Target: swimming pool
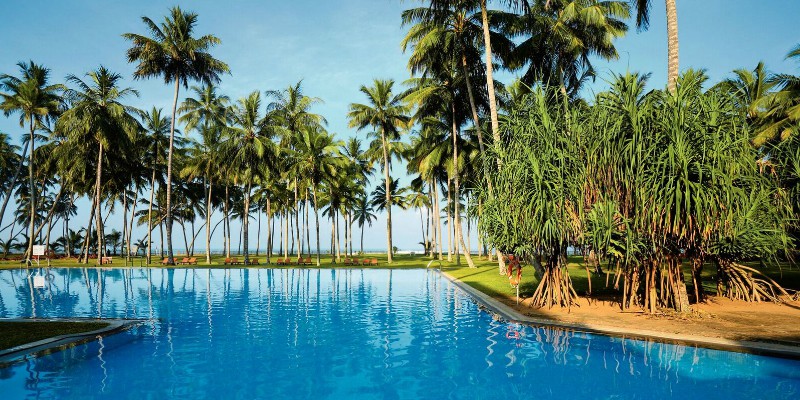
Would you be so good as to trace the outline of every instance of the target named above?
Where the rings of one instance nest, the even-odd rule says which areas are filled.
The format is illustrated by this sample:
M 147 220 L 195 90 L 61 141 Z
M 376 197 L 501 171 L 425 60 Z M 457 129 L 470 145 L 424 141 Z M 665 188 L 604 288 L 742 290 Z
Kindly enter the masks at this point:
M 238 399 L 269 398 L 394 399 L 655 399 L 787 399 L 800 397 L 800 361 L 602 336 L 542 327 L 519 326 L 495 320 L 437 272 L 420 270 L 214 269 L 50 269 L 53 278 L 45 289 L 31 289 L 25 270 L 0 270 L 0 317 L 98 317 L 145 318 L 151 321 L 132 330 L 0 369 L 0 393 L 3 399 L 26 398 L 215 398 Z

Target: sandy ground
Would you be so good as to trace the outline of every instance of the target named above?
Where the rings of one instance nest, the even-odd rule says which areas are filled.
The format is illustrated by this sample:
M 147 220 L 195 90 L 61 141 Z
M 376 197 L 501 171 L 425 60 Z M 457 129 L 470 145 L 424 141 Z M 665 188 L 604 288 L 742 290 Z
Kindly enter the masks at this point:
M 692 312 L 684 315 L 669 313 L 650 315 L 638 309 L 622 312 L 618 302 L 589 300 L 582 297 L 579 301 L 579 307 L 574 307 L 569 311 L 561 308 L 545 309 L 537 309 L 529 307 L 524 300 L 518 307 L 513 299 L 504 299 L 506 304 L 511 306 L 521 313 L 529 316 L 549 319 L 581 325 L 600 325 L 621 328 L 631 328 L 687 335 L 692 335 L 737 340 L 773 342 L 800 346 L 800 302 L 786 303 L 782 305 L 771 303 L 748 303 L 710 296 L 706 303 L 692 305 Z

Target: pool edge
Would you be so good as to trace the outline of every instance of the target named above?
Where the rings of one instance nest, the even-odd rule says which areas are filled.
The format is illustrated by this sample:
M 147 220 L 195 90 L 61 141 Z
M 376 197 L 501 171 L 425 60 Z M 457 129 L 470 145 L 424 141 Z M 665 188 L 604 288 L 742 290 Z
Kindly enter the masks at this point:
M 21 345 L 0 351 L 0 369 L 30 357 L 35 357 L 52 353 L 93 341 L 99 338 L 119 333 L 127 330 L 146 321 L 139 319 L 105 319 L 83 318 L 13 318 L 5 321 L 48 321 L 79 322 L 91 322 L 108 323 L 108 326 L 100 329 L 74 334 L 60 335 Z
M 641 339 L 674 344 L 691 345 L 719 350 L 747 353 L 785 358 L 800 359 L 800 346 L 794 346 L 776 343 L 749 341 L 738 341 L 720 338 L 692 335 L 675 334 L 632 328 L 622 328 L 602 325 L 588 324 L 577 324 L 527 316 L 520 313 L 499 301 L 461 281 L 444 271 L 438 270 L 440 274 L 466 293 L 482 306 L 493 313 L 510 322 L 520 323 L 528 325 L 542 325 L 609 336 L 634 339 Z

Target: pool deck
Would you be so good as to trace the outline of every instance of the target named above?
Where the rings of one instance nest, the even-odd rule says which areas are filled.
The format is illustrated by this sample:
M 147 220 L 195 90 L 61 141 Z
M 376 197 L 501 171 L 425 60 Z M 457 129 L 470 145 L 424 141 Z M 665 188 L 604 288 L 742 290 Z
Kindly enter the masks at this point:
M 106 323 L 109 325 L 97 330 L 73 334 L 56 336 L 10 348 L 0 351 L 0 367 L 22 360 L 29 356 L 35 356 L 47 354 L 92 341 L 102 337 L 118 333 L 127 330 L 146 321 L 145 320 L 135 319 L 98 319 L 76 318 L 18 318 L 14 319 L 3 320 L 9 322 L 35 322 L 39 321 L 78 322 L 87 322 Z
M 476 289 L 461 281 L 444 271 L 438 271 L 444 277 L 470 296 L 482 306 L 500 317 L 510 322 L 532 325 L 540 325 L 551 326 L 565 329 L 625 338 L 649 340 L 730 351 L 750 353 L 796 359 L 800 359 L 800 346 L 794 346 L 785 344 L 755 341 L 740 341 L 695 335 L 677 334 L 633 328 L 626 328 L 588 323 L 576 324 L 542 318 L 538 318 L 524 315 L 496 299 Z

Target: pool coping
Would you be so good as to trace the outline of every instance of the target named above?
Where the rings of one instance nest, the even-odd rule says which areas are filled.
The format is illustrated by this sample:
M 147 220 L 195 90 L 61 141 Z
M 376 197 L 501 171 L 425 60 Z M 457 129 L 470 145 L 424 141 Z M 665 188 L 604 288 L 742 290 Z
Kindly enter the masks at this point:
M 631 339 L 649 340 L 674 344 L 689 345 L 720 350 L 748 353 L 786 358 L 800 359 L 800 346 L 756 341 L 741 341 L 697 335 L 676 334 L 633 328 L 623 328 L 598 324 L 579 324 L 534 317 L 524 315 L 496 299 L 456 278 L 445 271 L 438 270 L 438 272 L 464 292 L 471 296 L 477 303 L 494 314 L 510 322 L 529 325 L 550 326 L 564 329 Z
M 85 318 L 14 318 L 1 320 L 5 322 L 76 322 L 99 323 L 108 323 L 106 327 L 96 330 L 73 334 L 60 335 L 24 344 L 0 351 L 0 369 L 16 362 L 25 360 L 28 356 L 35 357 L 52 353 L 92 341 L 107 336 L 122 332 L 147 321 L 143 319 L 107 319 Z

